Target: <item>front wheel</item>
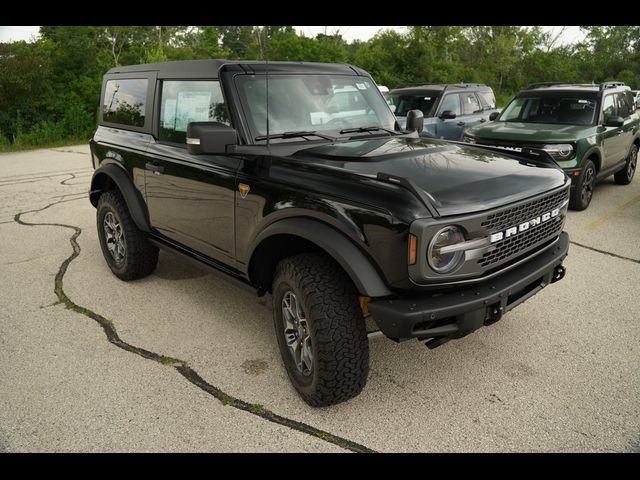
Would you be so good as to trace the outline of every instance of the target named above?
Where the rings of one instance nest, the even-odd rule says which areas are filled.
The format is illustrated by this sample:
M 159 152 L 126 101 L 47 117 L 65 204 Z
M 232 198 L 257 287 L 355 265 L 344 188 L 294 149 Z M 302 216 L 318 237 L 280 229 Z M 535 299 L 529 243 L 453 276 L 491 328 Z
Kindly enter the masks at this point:
M 577 182 L 571 192 L 570 202 L 569 207 L 573 210 L 579 211 L 584 210 L 588 207 L 591 201 L 596 178 L 596 170 L 595 165 L 592 160 L 586 160 Z
M 622 169 L 614 174 L 614 178 L 616 183 L 621 185 L 625 185 L 630 184 L 632 180 L 637 166 L 638 148 L 636 144 L 632 144 L 630 151 L 623 169 Z
M 273 301 L 275 333 L 286 370 L 293 385 L 300 395 L 309 405 L 318 407 L 336 404 L 354 397 L 360 393 L 366 384 L 369 366 L 368 338 L 355 287 L 339 266 L 330 258 L 323 254 L 313 253 L 293 256 L 281 261 L 276 270 L 273 285 Z

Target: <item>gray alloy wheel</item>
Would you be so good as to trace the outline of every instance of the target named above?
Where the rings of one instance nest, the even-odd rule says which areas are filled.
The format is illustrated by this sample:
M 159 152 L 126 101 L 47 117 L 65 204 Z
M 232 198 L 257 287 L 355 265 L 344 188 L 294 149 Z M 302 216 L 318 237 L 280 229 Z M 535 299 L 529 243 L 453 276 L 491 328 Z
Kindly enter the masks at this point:
M 630 181 L 633 177 L 637 166 L 637 162 L 638 152 L 636 145 L 632 146 L 628 160 L 627 171 L 627 176 Z
M 295 294 L 289 290 L 284 295 L 282 301 L 282 312 L 284 337 L 290 353 L 299 372 L 306 376 L 310 376 L 313 372 L 313 354 L 311 337 L 305 314 Z
M 125 258 L 126 252 L 126 246 L 124 232 L 122 226 L 116 216 L 113 212 L 108 212 L 104 217 L 103 223 L 106 245 L 108 250 L 116 264 L 122 264 Z
M 625 165 L 623 169 L 615 173 L 614 176 L 616 183 L 620 185 L 626 185 L 630 184 L 633 179 L 637 167 L 638 155 L 638 148 L 635 143 L 631 145 L 627 159 Z
M 592 165 L 588 165 L 584 173 L 584 177 L 582 183 L 581 197 L 583 205 L 588 205 L 590 202 L 593 194 L 593 190 L 595 182 L 595 169 Z

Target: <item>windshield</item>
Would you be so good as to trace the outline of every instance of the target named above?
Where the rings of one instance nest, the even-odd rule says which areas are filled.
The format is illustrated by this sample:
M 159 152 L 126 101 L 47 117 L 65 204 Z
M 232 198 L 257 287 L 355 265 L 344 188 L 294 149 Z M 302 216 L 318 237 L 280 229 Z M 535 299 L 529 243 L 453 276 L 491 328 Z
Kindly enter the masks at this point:
M 422 111 L 425 117 L 431 116 L 431 110 L 439 95 L 435 93 L 431 93 L 416 95 L 390 95 L 389 99 L 392 106 L 391 108 L 398 117 L 405 117 L 410 110 L 417 109 Z
M 597 118 L 597 94 L 562 92 L 552 95 L 526 95 L 517 97 L 511 101 L 499 117 L 498 121 L 507 122 L 540 123 L 575 125 L 593 125 Z
M 269 77 L 269 97 L 268 112 L 270 136 L 297 131 L 314 131 L 321 132 L 363 127 L 378 127 L 394 130 L 395 118 L 377 87 L 368 77 L 339 75 L 274 75 Z M 235 78 L 237 87 L 254 138 L 267 135 L 267 122 L 266 87 L 265 76 L 241 75 Z

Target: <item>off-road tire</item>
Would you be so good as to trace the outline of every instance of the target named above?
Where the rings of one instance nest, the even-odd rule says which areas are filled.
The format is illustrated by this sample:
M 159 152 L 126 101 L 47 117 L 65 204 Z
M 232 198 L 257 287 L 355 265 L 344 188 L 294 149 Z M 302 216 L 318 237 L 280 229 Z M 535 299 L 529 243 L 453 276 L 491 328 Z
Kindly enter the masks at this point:
M 282 260 L 276 268 L 273 285 L 274 326 L 279 347 L 289 378 L 300 395 L 309 405 L 316 407 L 333 405 L 357 396 L 366 384 L 369 368 L 369 353 L 366 327 L 358 300 L 358 294 L 353 284 L 338 264 L 326 255 L 318 253 L 296 255 Z M 284 334 L 283 298 L 288 291 L 294 293 L 304 311 L 310 333 L 313 356 L 312 371 L 306 376 L 297 367 Z
M 142 278 L 149 275 L 155 270 L 158 259 L 158 248 L 151 244 L 144 233 L 139 230 L 132 219 L 126 204 L 120 192 L 116 190 L 110 190 L 100 196 L 97 207 L 97 227 L 98 235 L 103 254 L 108 265 L 114 274 L 119 278 L 126 281 Z M 105 216 L 111 212 L 119 224 L 123 232 L 125 250 L 123 261 L 117 262 L 108 249 L 104 226 Z
M 596 180 L 596 170 L 594 162 L 588 158 L 584 163 L 582 170 L 575 185 L 571 190 L 569 207 L 571 210 L 580 211 L 585 210 L 589 205 L 593 196 L 593 190 Z M 585 187 L 591 192 L 585 198 Z M 585 184 L 585 182 L 589 182 L 590 186 Z
M 614 174 L 614 178 L 616 183 L 620 185 L 626 185 L 630 184 L 634 176 L 637 166 L 638 152 L 638 148 L 635 143 L 631 145 L 629 154 L 623 168 L 619 171 Z

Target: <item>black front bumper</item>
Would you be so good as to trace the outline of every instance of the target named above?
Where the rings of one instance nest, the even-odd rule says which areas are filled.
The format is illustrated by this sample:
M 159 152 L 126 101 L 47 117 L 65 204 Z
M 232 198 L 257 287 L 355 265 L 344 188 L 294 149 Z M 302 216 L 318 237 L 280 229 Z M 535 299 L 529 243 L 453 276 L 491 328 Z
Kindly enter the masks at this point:
M 486 282 L 437 296 L 383 300 L 374 300 L 369 303 L 368 307 L 381 331 L 388 337 L 398 341 L 410 338 L 417 338 L 421 340 L 432 339 L 426 344 L 430 347 L 435 347 L 450 339 L 464 336 L 484 325 L 488 325 L 500 319 L 503 314 L 519 305 L 549 284 L 559 280 L 564 276 L 564 269 L 561 265 L 568 252 L 569 244 L 569 235 L 563 232 L 552 247 L 520 266 Z

